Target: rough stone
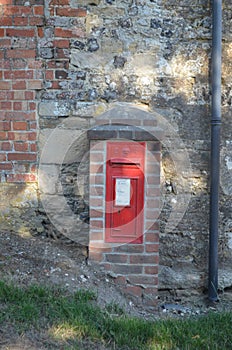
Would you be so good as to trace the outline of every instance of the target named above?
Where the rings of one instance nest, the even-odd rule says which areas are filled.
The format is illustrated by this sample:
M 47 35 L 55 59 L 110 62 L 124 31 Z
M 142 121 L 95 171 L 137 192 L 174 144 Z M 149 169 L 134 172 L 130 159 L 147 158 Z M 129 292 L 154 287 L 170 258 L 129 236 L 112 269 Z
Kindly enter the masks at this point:
M 70 107 L 67 103 L 51 102 L 40 102 L 39 107 L 39 114 L 42 116 L 49 117 L 68 116 L 70 113 Z

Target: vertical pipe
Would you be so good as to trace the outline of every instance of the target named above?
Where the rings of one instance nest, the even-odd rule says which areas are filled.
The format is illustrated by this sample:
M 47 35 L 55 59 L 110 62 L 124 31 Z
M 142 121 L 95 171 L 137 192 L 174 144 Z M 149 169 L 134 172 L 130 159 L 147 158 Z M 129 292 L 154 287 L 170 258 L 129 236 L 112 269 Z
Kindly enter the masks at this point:
M 211 173 L 210 196 L 210 224 L 209 247 L 209 270 L 208 293 L 209 301 L 218 301 L 218 235 L 219 201 L 219 181 L 220 171 L 219 173 L 220 165 L 220 140 L 221 118 L 221 61 L 222 39 L 222 0 L 212 0 L 213 12 L 212 43 L 212 65 L 211 69 L 212 89 L 212 102 L 211 111 L 212 115 L 211 120 Z

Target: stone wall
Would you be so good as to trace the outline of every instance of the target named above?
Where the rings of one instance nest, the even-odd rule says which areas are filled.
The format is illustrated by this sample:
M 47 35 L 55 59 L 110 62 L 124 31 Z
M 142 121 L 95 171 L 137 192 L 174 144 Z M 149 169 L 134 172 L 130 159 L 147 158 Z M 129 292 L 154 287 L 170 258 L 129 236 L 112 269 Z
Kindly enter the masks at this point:
M 9 200 L 1 202 L 1 228 L 19 231 L 25 227 L 28 231 L 39 233 L 48 227 L 67 235 L 76 240 L 76 235 L 87 245 L 88 195 L 88 141 L 85 132 L 97 122 L 99 115 L 111 108 L 114 101 L 146 106 L 148 110 L 160 116 L 160 124 L 165 127 L 166 135 L 163 144 L 162 177 L 162 188 L 163 200 L 161 216 L 159 288 L 161 293 L 187 294 L 203 290 L 207 284 L 207 266 L 209 191 L 210 113 L 210 90 L 211 14 L 210 2 L 205 0 L 184 1 L 138 0 L 36 0 L 4 0 L 1 4 L 0 31 L 0 58 L 2 70 L 0 76 L 0 145 L 1 199 L 9 195 Z M 232 226 L 231 195 L 232 144 L 231 137 L 231 36 L 232 31 L 230 2 L 226 0 L 223 5 L 223 49 L 222 106 L 223 118 L 221 148 L 221 166 L 220 229 L 219 247 L 220 251 L 220 288 L 228 288 L 232 286 L 231 261 L 231 234 Z M 59 221 L 60 213 L 67 213 L 63 220 Z M 39 204 L 41 199 L 45 209 Z M 39 192 L 38 187 L 38 168 L 39 172 Z

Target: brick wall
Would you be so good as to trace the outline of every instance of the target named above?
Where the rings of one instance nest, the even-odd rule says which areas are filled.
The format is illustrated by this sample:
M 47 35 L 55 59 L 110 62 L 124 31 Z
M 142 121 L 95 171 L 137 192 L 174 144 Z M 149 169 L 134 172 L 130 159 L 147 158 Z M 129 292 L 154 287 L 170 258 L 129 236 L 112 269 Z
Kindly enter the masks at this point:
M 39 60 L 37 56 L 38 42 L 38 34 L 39 30 L 44 23 L 44 10 L 43 1 L 37 1 L 29 6 L 24 5 L 23 2 L 6 0 L 1 4 L 0 31 L 0 58 L 1 62 L 0 91 L 0 160 L 1 182 L 36 182 L 37 146 L 37 90 L 41 89 L 43 85 L 43 62 Z
M 74 23 L 80 17 L 86 17 L 86 9 L 78 8 L 70 8 L 69 1 L 54 1 L 46 2 L 42 0 L 34 1 L 17 1 L 5 0 L 1 6 L 0 29 L 0 58 L 1 62 L 0 89 L 0 160 L 1 182 L 36 182 L 37 148 L 37 136 L 39 124 L 37 113 L 38 102 L 47 94 L 42 91 L 57 93 L 57 90 L 62 90 L 62 86 L 70 82 L 68 72 L 71 40 L 85 36 L 82 28 Z M 50 109 L 47 116 L 53 115 L 54 111 Z

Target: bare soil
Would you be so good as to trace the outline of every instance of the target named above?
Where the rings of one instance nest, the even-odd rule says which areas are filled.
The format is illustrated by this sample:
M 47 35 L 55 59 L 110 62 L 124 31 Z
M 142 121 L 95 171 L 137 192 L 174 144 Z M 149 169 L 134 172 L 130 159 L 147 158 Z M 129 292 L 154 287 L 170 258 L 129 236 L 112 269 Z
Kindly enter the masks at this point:
M 138 304 L 129 297 L 124 295 L 114 283 L 112 278 L 102 271 L 98 266 L 89 264 L 87 258 L 87 252 L 86 247 L 63 240 L 56 240 L 43 236 L 22 236 L 9 232 L 0 232 L 0 279 L 8 282 L 12 282 L 20 286 L 28 286 L 32 284 L 36 284 L 52 286 L 62 286 L 70 292 L 74 292 L 79 289 L 87 289 L 95 292 L 97 296 L 97 303 L 103 308 L 109 304 L 114 303 L 123 308 L 128 315 L 138 317 L 149 319 L 155 319 L 173 316 L 178 317 L 184 316 L 180 309 L 175 310 L 165 310 L 161 307 L 165 300 L 160 300 L 156 310 L 152 309 L 147 309 L 144 305 Z M 34 331 L 30 330 L 23 335 L 19 335 L 11 324 L 0 325 L 0 349 L 9 350 L 21 350 L 66 349 L 63 344 L 50 338 L 46 331 Z M 206 313 L 210 310 L 218 311 L 231 309 L 232 305 L 232 298 L 231 293 L 225 293 L 220 304 L 211 306 L 207 305 L 205 296 L 185 299 L 181 300 L 181 304 L 186 308 L 191 309 L 191 314 L 196 315 Z M 104 350 L 108 349 L 101 344 L 91 342 L 87 340 L 81 342 L 80 349 L 86 350 L 90 349 L 99 350 Z M 176 304 L 176 300 L 172 300 L 168 299 L 169 306 Z
M 0 279 L 8 282 L 12 282 L 19 286 L 28 286 L 32 284 L 38 284 L 46 286 L 58 286 L 66 289 L 72 293 L 79 289 L 87 289 L 95 292 L 97 296 L 97 303 L 103 308 L 109 304 L 114 303 L 123 308 L 128 315 L 139 317 L 153 317 L 152 313 L 144 310 L 143 307 L 137 305 L 122 293 L 113 282 L 111 278 L 97 267 L 89 264 L 87 258 L 87 251 L 86 247 L 60 239 L 56 240 L 42 236 L 22 236 L 9 232 L 0 232 Z M 4 326 L 0 326 L 0 349 L 20 350 L 23 349 L 31 350 L 36 349 L 40 350 L 45 349 L 64 349 L 63 345 L 53 340 L 44 332 L 29 331 L 23 335 L 18 335 L 12 325 L 5 324 Z M 80 349 L 88 349 L 101 350 L 105 349 L 101 344 L 93 343 L 87 341 L 81 343 Z

